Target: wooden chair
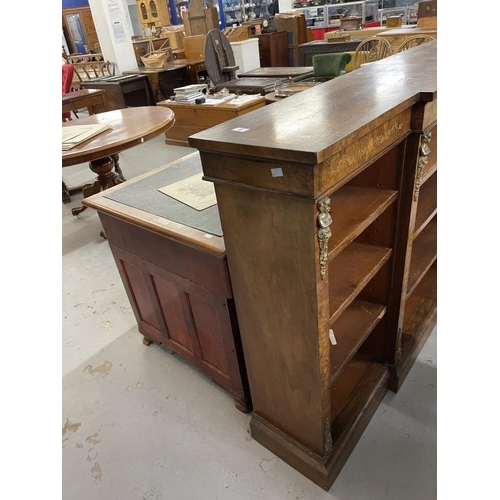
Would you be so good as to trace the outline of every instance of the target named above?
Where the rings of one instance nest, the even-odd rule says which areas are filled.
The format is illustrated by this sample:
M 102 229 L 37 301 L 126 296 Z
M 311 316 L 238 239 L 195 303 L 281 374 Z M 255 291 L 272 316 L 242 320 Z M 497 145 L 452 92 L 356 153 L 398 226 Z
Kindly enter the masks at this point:
M 412 36 L 407 39 L 401 44 L 397 50 L 397 53 L 404 51 L 428 42 L 435 40 L 432 36 L 424 34 Z
M 308 81 L 318 81 L 320 82 L 329 80 L 337 77 L 345 73 L 345 67 L 351 60 L 352 55 L 345 52 L 338 52 L 340 53 L 317 54 L 312 57 L 313 71 L 295 78 L 294 79 L 295 82 L 307 80 Z
M 390 43 L 385 38 L 374 36 L 361 41 L 360 43 L 356 48 L 354 55 L 354 61 L 353 63 L 354 69 L 359 69 L 362 65 L 378 61 L 393 54 Z
M 69 63 L 73 65 L 74 70 L 74 74 L 72 86 L 73 91 L 81 88 L 81 83 L 88 80 L 101 77 L 114 76 L 116 71 L 116 67 L 115 63 L 109 61 L 105 61 L 102 54 L 98 53 L 94 54 L 69 54 L 68 59 Z
M 264 95 L 272 91 L 276 83 L 285 81 L 285 77 L 266 77 L 262 78 L 246 77 L 241 78 L 235 74 L 239 67 L 236 63 L 232 47 L 225 34 L 218 29 L 211 29 L 205 37 L 204 52 L 203 60 L 204 59 L 208 75 L 217 92 L 226 87 L 231 93 L 237 93 L 260 94 Z
M 236 65 L 233 51 L 225 34 L 216 29 L 212 29 L 207 33 L 204 44 L 204 59 L 206 63 L 209 76 L 215 86 L 220 84 L 233 82 L 236 78 L 236 71 L 240 67 Z

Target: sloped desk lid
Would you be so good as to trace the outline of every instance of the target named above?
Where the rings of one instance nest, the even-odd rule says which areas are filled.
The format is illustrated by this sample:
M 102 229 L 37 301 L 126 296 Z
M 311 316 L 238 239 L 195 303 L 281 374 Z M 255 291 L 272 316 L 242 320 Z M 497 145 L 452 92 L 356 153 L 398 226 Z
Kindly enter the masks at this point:
M 193 208 L 159 191 L 158 189 L 190 177 L 198 173 L 202 173 L 200 158 L 199 154 L 192 154 L 181 161 L 173 164 L 168 167 L 129 185 L 125 184 L 121 185 L 119 189 L 115 189 L 105 194 L 104 197 L 123 204 L 186 226 L 194 228 L 219 237 L 223 236 L 217 204 L 200 211 Z

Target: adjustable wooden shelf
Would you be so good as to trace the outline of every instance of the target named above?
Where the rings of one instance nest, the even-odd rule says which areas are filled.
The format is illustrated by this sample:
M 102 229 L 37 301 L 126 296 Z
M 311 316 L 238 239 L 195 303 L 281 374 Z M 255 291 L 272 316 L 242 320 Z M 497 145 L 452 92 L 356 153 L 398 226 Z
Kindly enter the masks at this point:
M 389 387 L 397 391 L 436 320 L 436 112 L 437 108 L 436 42 L 432 42 L 390 57 L 279 102 L 191 136 L 188 143 L 200 151 L 205 180 L 214 181 L 254 409 L 251 424 L 252 437 L 325 489 L 331 486 Z

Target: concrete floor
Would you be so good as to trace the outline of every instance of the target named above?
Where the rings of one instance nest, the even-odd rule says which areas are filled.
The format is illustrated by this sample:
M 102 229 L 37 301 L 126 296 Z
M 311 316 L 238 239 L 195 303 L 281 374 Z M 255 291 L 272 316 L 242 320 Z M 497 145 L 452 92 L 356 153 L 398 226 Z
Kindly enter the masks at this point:
M 71 216 L 71 208 L 80 205 L 82 194 L 75 194 L 70 204 L 62 205 L 62 368 L 63 372 L 62 403 L 62 491 L 64 500 L 236 500 L 430 500 L 437 498 L 436 419 L 436 330 L 432 333 L 398 394 L 387 394 L 330 491 L 324 491 L 252 439 L 249 432 L 250 416 L 237 411 L 232 398 L 200 371 L 156 345 L 144 345 L 106 240 L 98 236 L 101 226 L 96 212 L 89 208 L 78 217 Z M 162 136 L 120 154 L 122 170 L 128 179 L 190 153 L 192 149 L 165 145 Z M 63 178 L 70 187 L 92 179 L 93 175 L 85 165 L 62 169 Z

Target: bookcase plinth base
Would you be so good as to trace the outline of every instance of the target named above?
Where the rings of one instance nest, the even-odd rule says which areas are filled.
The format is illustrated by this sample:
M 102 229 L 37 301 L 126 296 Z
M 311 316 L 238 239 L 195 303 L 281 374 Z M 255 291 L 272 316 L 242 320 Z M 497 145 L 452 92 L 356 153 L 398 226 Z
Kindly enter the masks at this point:
M 384 369 L 371 389 L 366 398 L 341 431 L 339 437 L 333 444 L 332 450 L 326 457 L 322 457 L 311 451 L 255 413 L 253 414 L 250 424 L 251 433 L 253 438 L 284 461 L 307 477 L 323 489 L 328 491 L 339 474 L 382 400 L 387 390 L 388 370 Z

